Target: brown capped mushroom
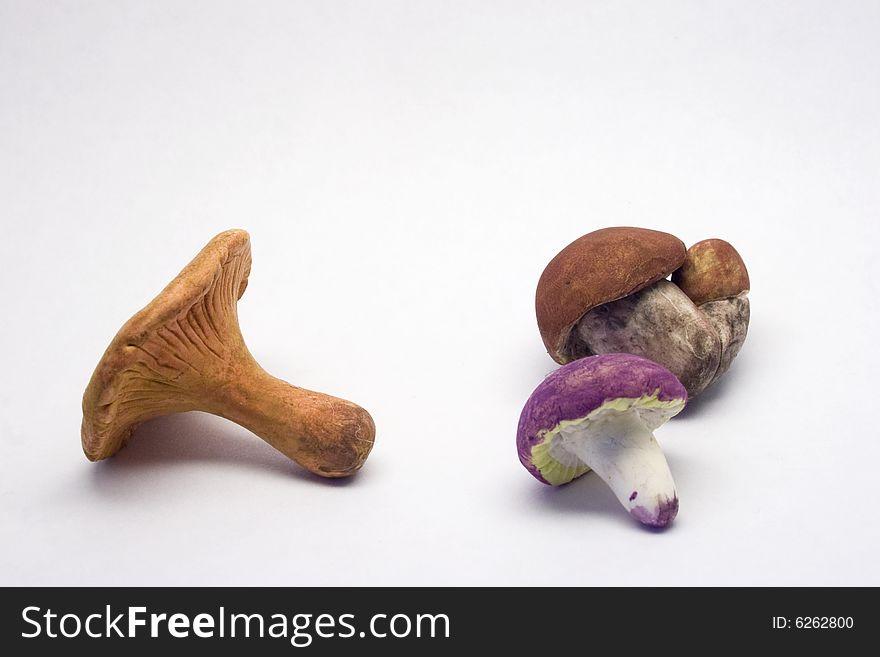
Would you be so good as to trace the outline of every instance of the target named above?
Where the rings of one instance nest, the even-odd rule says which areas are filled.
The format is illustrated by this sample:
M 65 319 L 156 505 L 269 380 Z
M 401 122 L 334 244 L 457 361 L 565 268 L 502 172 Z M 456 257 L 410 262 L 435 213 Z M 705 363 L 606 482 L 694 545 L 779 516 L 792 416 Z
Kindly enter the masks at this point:
M 750 288 L 749 275 L 740 255 L 732 245 L 722 239 L 707 239 L 690 246 L 683 266 L 673 273 L 672 280 L 694 303 L 705 315 L 716 330 L 720 340 L 721 352 L 719 365 L 714 376 L 713 381 L 726 371 L 739 351 L 746 337 L 750 316 L 750 306 L 748 295 Z
M 140 422 L 163 415 L 198 410 L 225 417 L 243 426 L 315 474 L 326 477 L 346 477 L 359 470 L 367 457 L 374 442 L 375 426 L 368 412 L 352 402 L 293 386 L 268 374 L 258 365 L 246 347 L 238 325 L 237 302 L 245 290 L 251 267 L 250 237 L 244 230 L 230 230 L 216 236 L 149 305 L 133 316 L 115 336 L 93 374 L 83 396 L 82 448 L 91 461 L 107 458 L 122 448 Z
M 593 353 L 572 330 L 584 315 L 597 306 L 628 296 L 668 276 L 683 264 L 686 254 L 685 245 L 677 238 L 667 233 L 639 228 L 620 227 L 601 229 L 580 237 L 566 247 L 550 261 L 541 275 L 536 292 L 536 311 L 540 334 L 551 357 L 562 364 Z
M 561 364 L 589 355 L 611 353 L 632 353 L 663 365 L 678 377 L 691 396 L 699 394 L 726 369 L 745 335 L 741 322 L 743 315 L 741 297 L 724 297 L 724 305 L 715 304 L 717 296 L 698 307 L 690 297 L 666 277 L 688 263 L 688 254 L 681 240 L 667 233 L 634 227 L 615 227 L 598 230 L 583 236 L 564 248 L 546 267 L 539 281 L 536 293 L 536 312 L 541 336 L 550 355 Z M 739 283 L 726 283 L 727 270 L 715 266 L 709 274 L 697 269 L 686 277 L 693 279 L 693 287 L 716 285 L 713 291 L 735 289 Z M 702 246 L 694 253 L 708 261 L 708 252 Z M 749 319 L 746 300 L 745 323 Z

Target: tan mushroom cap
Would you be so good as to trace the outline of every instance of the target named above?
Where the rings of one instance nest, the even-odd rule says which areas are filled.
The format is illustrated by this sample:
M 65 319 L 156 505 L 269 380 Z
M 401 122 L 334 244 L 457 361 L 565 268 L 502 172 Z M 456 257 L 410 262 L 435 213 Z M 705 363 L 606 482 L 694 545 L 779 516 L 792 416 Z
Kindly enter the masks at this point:
M 150 303 L 127 321 L 114 337 L 96 368 L 83 396 L 82 446 L 87 457 L 93 461 L 109 457 L 119 450 L 139 423 L 161 415 L 193 409 L 186 399 L 179 399 L 179 408 L 168 408 L 168 397 L 174 397 L 174 388 L 184 388 L 185 378 L 193 378 L 195 365 L 172 361 L 165 348 L 151 349 L 158 342 L 191 342 L 194 335 L 205 351 L 218 348 L 218 341 L 212 338 L 217 332 L 228 332 L 229 326 L 215 326 L 220 321 L 237 323 L 236 302 L 245 291 L 251 266 L 249 234 L 243 230 L 229 230 L 216 236 L 197 255 Z M 205 312 L 204 303 L 213 304 L 210 312 Z M 153 359 L 149 354 L 158 354 L 160 360 Z
M 633 227 L 612 227 L 598 230 L 584 235 L 567 246 L 554 257 L 541 275 L 536 292 L 536 312 L 541 337 L 550 356 L 562 365 L 574 358 L 569 342 L 573 327 L 585 314 L 597 306 L 628 296 L 668 276 L 683 264 L 686 252 L 683 242 L 674 236 L 665 232 Z
M 688 250 L 684 263 L 673 275 L 672 280 L 698 306 L 708 302 L 734 297 L 750 289 L 750 282 L 748 272 L 740 255 L 732 245 L 722 239 L 707 239 L 692 245 Z

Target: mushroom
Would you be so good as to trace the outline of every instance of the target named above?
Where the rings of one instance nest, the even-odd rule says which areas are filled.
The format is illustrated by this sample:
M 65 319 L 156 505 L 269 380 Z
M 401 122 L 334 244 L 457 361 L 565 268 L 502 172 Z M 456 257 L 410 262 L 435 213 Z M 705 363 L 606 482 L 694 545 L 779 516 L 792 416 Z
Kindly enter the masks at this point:
M 750 316 L 750 306 L 748 295 L 750 288 L 749 276 L 742 258 L 733 246 L 721 239 L 708 239 L 695 244 L 688 249 L 685 261 L 681 268 L 673 273 L 672 280 L 693 302 L 706 317 L 719 336 L 721 352 L 719 364 L 712 381 L 727 371 L 746 338 Z
M 667 462 L 652 432 L 684 408 L 687 398 L 687 392 L 676 377 L 662 366 L 643 358 L 628 354 L 606 354 L 579 359 L 560 368 L 545 378 L 533 392 L 522 411 L 518 425 L 517 444 L 520 461 L 539 481 L 554 486 L 565 484 L 593 469 L 606 483 L 620 502 L 637 521 L 652 527 L 666 527 L 677 514 L 679 501 Z
M 93 374 L 83 396 L 82 448 L 92 462 L 112 456 L 122 448 L 137 425 L 145 420 L 174 413 L 198 410 L 222 416 L 243 426 L 310 471 L 324 477 L 346 477 L 359 470 L 367 457 L 374 442 L 375 426 L 368 412 L 351 402 L 293 386 L 268 374 L 258 365 L 244 343 L 238 323 L 237 301 L 245 291 L 251 266 L 249 233 L 232 229 L 216 236 L 149 305 L 130 318 L 114 337 Z
M 690 260 L 682 240 L 664 232 L 632 227 L 616 227 L 598 230 L 583 236 L 566 247 L 548 264 L 541 276 L 536 293 L 536 311 L 540 333 L 550 355 L 561 364 L 589 355 L 622 352 L 635 354 L 664 365 L 680 379 L 691 396 L 699 394 L 724 371 L 723 360 L 725 354 L 735 354 L 734 349 L 724 350 L 725 341 L 732 345 L 743 331 L 727 329 L 725 322 L 742 307 L 731 302 L 723 307 L 696 305 L 688 295 L 667 278 Z

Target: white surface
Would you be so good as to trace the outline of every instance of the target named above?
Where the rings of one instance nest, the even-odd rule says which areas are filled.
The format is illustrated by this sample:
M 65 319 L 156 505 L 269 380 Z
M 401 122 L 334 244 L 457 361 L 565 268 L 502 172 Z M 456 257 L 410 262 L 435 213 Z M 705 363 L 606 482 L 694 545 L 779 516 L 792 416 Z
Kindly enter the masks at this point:
M 880 186 L 880 5 L 875 2 L 510 3 L 426 2 L 14 2 L 0 1 L 0 212 L 3 234 L 0 414 L 0 584 L 880 584 L 877 415 Z M 743 350 L 726 380 L 657 432 L 676 478 L 682 509 L 672 528 L 661 535 L 638 528 L 596 476 L 555 491 L 538 483 L 519 465 L 513 441 L 520 407 L 553 366 L 538 337 L 533 310 L 534 287 L 545 264 L 565 243 L 592 229 L 620 223 L 665 229 L 688 242 L 722 236 L 739 248 L 751 272 L 753 322 Z M 249 287 L 239 306 L 243 334 L 266 369 L 294 383 L 351 398 L 372 412 L 378 427 L 377 444 L 361 475 L 345 483 L 318 482 L 235 424 L 197 414 L 153 421 L 117 458 L 97 465 L 85 461 L 79 446 L 80 396 L 104 348 L 120 325 L 165 285 L 212 235 L 233 226 L 252 234 L 254 265 Z

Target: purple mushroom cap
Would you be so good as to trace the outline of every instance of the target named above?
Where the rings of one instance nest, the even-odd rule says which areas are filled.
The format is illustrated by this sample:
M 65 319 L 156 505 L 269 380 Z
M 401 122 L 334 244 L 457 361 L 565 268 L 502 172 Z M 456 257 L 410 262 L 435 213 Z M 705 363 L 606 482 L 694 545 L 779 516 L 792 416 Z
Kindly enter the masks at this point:
M 583 419 L 604 406 L 615 404 L 638 408 L 653 408 L 661 411 L 656 422 L 656 427 L 682 409 L 687 399 L 687 392 L 677 378 L 666 368 L 642 357 L 629 354 L 613 353 L 582 358 L 563 366 L 546 377 L 535 389 L 523 408 L 518 425 L 517 446 L 520 460 L 534 477 L 546 484 L 559 485 L 579 476 L 589 469 L 585 466 L 566 468 L 562 479 L 549 482 L 533 459 L 534 450 L 553 438 L 561 423 Z

